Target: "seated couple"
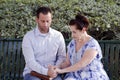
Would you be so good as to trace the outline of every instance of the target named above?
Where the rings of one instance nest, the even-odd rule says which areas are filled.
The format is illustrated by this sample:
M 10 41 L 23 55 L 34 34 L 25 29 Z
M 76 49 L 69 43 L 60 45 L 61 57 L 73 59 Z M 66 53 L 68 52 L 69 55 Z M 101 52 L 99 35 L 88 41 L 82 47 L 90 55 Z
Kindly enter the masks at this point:
M 102 52 L 99 44 L 96 39 L 95 39 L 87 33 L 87 30 L 90 24 L 88 18 L 80 14 L 77 14 L 76 17 L 69 22 L 70 30 L 72 34 L 72 39 L 68 45 L 67 48 L 67 54 L 66 56 L 65 46 L 65 42 L 63 37 L 61 33 L 51 28 L 50 27 L 52 20 L 52 18 L 51 9 L 47 7 L 41 7 L 37 10 L 36 15 L 36 17 L 37 27 L 31 31 L 26 34 L 23 39 L 22 45 L 23 53 L 25 60 L 26 63 L 25 68 L 23 73 L 24 79 L 25 80 L 42 80 L 42 77 L 41 79 L 35 76 L 36 75 L 30 75 L 31 71 L 34 71 L 41 74 L 47 75 L 53 80 L 62 80 L 59 74 L 61 74 L 66 73 L 66 74 L 63 80 L 109 80 L 109 79 L 103 67 L 101 60 L 102 56 Z M 48 80 L 46 79 L 45 79 L 43 80 Z

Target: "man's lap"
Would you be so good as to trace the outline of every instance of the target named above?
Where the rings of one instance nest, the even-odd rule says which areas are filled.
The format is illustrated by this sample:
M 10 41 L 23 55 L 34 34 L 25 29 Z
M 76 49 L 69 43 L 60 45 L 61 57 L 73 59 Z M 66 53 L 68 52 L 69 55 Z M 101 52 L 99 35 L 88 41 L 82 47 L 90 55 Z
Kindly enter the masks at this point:
M 24 76 L 24 80 L 42 80 L 34 76 L 29 75 L 31 74 L 27 74 Z
M 24 80 L 42 80 L 34 76 L 29 75 L 31 74 L 27 74 L 24 76 Z M 59 74 L 57 77 L 52 80 L 62 80 Z

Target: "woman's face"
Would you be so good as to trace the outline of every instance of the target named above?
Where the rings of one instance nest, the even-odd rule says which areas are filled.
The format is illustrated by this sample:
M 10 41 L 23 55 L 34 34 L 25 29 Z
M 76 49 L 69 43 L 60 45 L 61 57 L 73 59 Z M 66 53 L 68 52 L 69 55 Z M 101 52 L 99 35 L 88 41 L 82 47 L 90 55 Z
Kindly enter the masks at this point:
M 71 25 L 70 27 L 71 35 L 74 40 L 78 40 L 82 39 L 83 35 L 83 31 L 81 29 L 81 31 L 76 28 L 76 25 Z

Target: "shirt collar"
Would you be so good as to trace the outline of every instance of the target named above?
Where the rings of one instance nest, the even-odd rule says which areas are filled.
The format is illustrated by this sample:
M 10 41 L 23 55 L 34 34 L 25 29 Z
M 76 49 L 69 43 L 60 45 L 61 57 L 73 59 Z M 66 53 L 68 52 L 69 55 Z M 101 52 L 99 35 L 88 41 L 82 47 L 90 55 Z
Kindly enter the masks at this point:
M 52 34 L 52 28 L 49 28 L 49 32 L 44 34 L 39 31 L 38 26 L 35 28 L 35 35 L 38 36 L 43 36 L 44 37 L 48 35 Z

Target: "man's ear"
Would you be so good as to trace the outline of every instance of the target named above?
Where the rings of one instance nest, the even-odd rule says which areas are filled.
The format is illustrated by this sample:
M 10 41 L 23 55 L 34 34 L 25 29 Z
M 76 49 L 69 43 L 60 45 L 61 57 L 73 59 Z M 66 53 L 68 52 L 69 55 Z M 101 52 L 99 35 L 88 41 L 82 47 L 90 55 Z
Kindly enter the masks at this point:
M 36 22 L 37 24 L 39 19 L 38 20 L 37 16 L 35 20 Z

